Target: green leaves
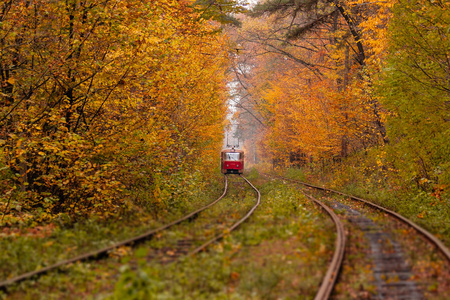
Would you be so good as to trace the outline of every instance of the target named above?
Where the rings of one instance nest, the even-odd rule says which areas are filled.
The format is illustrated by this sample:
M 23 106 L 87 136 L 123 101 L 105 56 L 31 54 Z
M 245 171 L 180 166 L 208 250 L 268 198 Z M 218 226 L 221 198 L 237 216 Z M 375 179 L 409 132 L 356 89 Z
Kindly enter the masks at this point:
M 392 158 L 405 179 L 410 179 L 413 172 L 417 175 L 412 179 L 419 187 L 421 178 L 447 184 L 450 183 L 450 178 L 448 170 L 448 157 L 450 157 L 450 144 L 448 140 L 450 108 L 446 103 L 450 100 L 449 91 L 448 72 L 450 65 L 447 59 L 450 47 L 450 42 L 446 33 L 450 25 L 449 3 L 439 5 L 428 1 L 416 0 L 414 1 L 399 1 L 393 8 L 394 16 L 390 28 L 390 54 L 378 91 L 383 96 L 382 101 L 391 113 L 389 120 L 389 136 L 395 141 L 393 145 Z M 442 171 L 436 173 L 437 168 Z
M 238 0 L 197 0 L 194 2 L 194 6 L 199 12 L 199 18 L 207 20 L 213 20 L 221 23 L 222 24 L 231 24 L 236 26 L 240 26 L 240 21 L 236 18 L 236 14 L 245 13 L 247 10 L 245 6 L 247 5 L 246 1 Z

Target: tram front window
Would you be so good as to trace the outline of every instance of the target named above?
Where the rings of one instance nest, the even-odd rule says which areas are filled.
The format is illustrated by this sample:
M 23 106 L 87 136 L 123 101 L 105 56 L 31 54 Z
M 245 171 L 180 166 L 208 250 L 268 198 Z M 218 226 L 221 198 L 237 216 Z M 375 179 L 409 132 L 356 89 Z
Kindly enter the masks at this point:
M 226 153 L 226 160 L 229 161 L 239 161 L 240 159 L 240 153 Z

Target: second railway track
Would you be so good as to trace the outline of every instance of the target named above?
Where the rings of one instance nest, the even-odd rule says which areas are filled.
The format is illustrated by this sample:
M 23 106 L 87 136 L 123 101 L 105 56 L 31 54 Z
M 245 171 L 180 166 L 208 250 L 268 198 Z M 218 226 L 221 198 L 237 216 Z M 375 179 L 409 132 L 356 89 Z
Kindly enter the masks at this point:
M 404 217 L 390 210 L 384 208 L 367 200 L 330 189 L 313 185 L 284 177 L 275 176 L 279 178 L 309 189 L 307 197 L 317 202 L 321 202 L 309 195 L 314 194 L 318 197 L 326 196 L 328 205 L 334 209 L 340 212 L 343 217 L 349 221 L 348 226 L 353 226 L 362 232 L 365 238 L 369 243 L 366 247 L 371 254 L 373 278 L 372 282 L 376 289 L 369 294 L 362 294 L 356 297 L 371 299 L 425 299 L 423 284 L 416 284 L 412 279 L 417 277 L 412 274 L 412 268 L 409 264 L 409 260 L 404 257 L 405 254 L 400 245 L 393 236 L 389 233 L 393 228 L 383 228 L 376 224 L 372 219 L 365 216 L 367 212 L 363 212 L 353 206 L 342 203 L 342 200 L 335 200 L 335 197 L 343 197 L 352 201 L 356 201 L 361 205 L 390 216 L 408 228 L 413 230 L 435 248 L 441 255 L 444 263 L 450 264 L 450 253 L 448 248 L 438 239 L 426 230 Z M 330 266 L 327 274 L 339 268 L 335 265 L 333 260 Z M 328 289 L 333 288 L 329 279 L 324 279 L 323 283 L 329 281 Z M 317 296 L 316 299 L 327 299 L 329 296 L 321 297 Z M 340 299 L 336 293 L 332 298 Z M 337 248 L 335 255 L 340 251 Z

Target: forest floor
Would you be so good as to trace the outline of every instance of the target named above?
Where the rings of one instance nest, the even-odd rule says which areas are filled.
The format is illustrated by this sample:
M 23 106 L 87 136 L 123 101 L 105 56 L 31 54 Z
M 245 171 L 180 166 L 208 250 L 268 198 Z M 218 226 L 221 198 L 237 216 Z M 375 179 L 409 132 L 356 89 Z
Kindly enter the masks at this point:
M 334 226 L 327 216 L 300 192 L 297 186 L 281 180 L 262 176 L 254 169 L 244 175 L 261 191 L 261 204 L 250 219 L 221 241 L 209 247 L 207 251 L 194 256 L 182 255 L 173 260 L 175 245 L 197 239 L 201 240 L 217 233 L 225 232 L 234 219 L 243 214 L 257 200 L 254 191 L 237 176 L 229 176 L 230 191 L 223 200 L 194 220 L 184 222 L 135 247 L 120 247 L 101 260 L 75 263 L 32 279 L 11 286 L 0 292 L 0 299 L 313 299 L 334 250 Z M 0 275 L 2 280 L 93 250 L 98 249 L 167 223 L 217 198 L 223 190 L 223 179 L 218 174 L 209 187 L 188 199 L 180 200 L 182 204 L 157 217 L 143 214 L 137 219 L 129 217 L 103 222 L 92 220 L 70 226 L 62 224 L 53 224 L 32 228 L 2 228 L 0 252 Z M 362 233 L 354 230 L 350 237 L 353 246 L 348 247 L 347 261 L 342 271 L 342 281 L 336 290 L 335 299 L 361 299 L 375 294 L 375 288 L 367 257 L 362 255 L 366 246 Z M 448 281 L 438 282 L 439 268 L 437 260 L 432 259 L 419 263 L 418 273 L 422 272 L 422 286 L 429 299 L 442 299 L 439 292 L 448 287 Z M 299 177 L 299 173 L 290 171 L 287 175 Z M 410 241 L 408 247 L 415 250 L 414 241 Z

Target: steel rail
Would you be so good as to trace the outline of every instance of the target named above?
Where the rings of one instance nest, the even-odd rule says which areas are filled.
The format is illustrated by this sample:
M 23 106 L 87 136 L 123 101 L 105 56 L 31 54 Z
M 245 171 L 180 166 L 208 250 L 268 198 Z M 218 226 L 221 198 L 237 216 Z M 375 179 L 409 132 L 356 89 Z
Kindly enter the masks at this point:
M 450 263 L 450 250 L 436 237 L 431 233 L 417 224 L 403 216 L 395 212 L 376 204 L 364 199 L 358 197 L 343 193 L 339 191 L 313 185 L 293 179 L 277 176 L 283 179 L 291 181 L 316 189 L 324 191 L 332 192 L 351 199 L 355 200 L 382 211 L 392 216 L 413 228 L 418 232 L 437 248 L 444 256 Z
M 346 237 L 343 223 L 341 221 L 331 208 L 322 202 L 307 194 L 304 191 L 303 194 L 317 205 L 324 209 L 330 217 L 335 225 L 336 229 L 335 250 L 332 258 L 329 264 L 327 271 L 315 296 L 314 300 L 322 300 L 329 299 L 337 281 L 337 279 L 343 263 L 345 252 L 346 241 Z M 283 177 L 265 174 L 264 175 L 271 177 L 279 177 L 283 179 L 288 179 Z
M 333 221 L 336 227 L 337 236 L 335 242 L 335 250 L 332 259 L 318 291 L 314 299 L 319 300 L 329 299 L 336 283 L 343 262 L 345 251 L 346 238 L 345 234 L 344 227 L 338 216 L 334 212 L 334 211 L 322 202 L 305 193 L 304 195 L 321 207 L 327 212 Z
M 210 245 L 224 238 L 225 235 L 234 230 L 238 227 L 249 218 L 260 204 L 260 201 L 261 195 L 258 189 L 252 184 L 246 178 L 241 175 L 240 176 L 256 191 L 257 195 L 257 201 L 255 205 L 251 208 L 245 216 L 228 228 L 222 233 L 214 237 L 200 246 L 196 248 L 196 249 L 189 253 L 189 255 L 194 255 L 202 251 L 208 247 Z
M 25 273 L 7 280 L 0 282 L 0 289 L 4 289 L 8 286 L 31 278 L 57 269 L 62 266 L 81 261 L 98 259 L 104 256 L 110 251 L 122 246 L 134 244 L 138 242 L 141 242 L 153 236 L 157 233 L 160 232 L 189 219 L 219 202 L 226 194 L 228 190 L 228 179 L 225 175 L 224 193 L 219 198 L 205 206 L 179 219 L 155 229 L 146 232 L 138 236 L 122 241 L 110 246 L 71 258 L 54 264 L 35 271 Z

